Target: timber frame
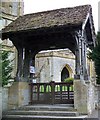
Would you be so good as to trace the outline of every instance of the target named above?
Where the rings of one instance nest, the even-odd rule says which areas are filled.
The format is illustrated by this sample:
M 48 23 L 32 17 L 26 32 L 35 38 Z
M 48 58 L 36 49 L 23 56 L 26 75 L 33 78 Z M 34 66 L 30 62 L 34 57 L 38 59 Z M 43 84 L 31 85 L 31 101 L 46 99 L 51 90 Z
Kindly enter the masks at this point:
M 75 79 L 87 80 L 89 79 L 87 71 L 87 60 L 86 62 L 87 48 L 88 48 L 92 49 L 95 45 L 96 44 L 95 39 L 95 32 L 93 22 L 92 13 L 92 9 L 90 5 L 85 5 L 83 6 L 79 6 L 71 8 L 66 8 L 49 11 L 45 11 L 43 12 L 26 15 L 20 17 L 13 22 L 2 30 L 2 38 L 3 40 L 7 38 L 9 38 L 13 43 L 17 49 L 18 51 L 18 64 L 16 77 L 16 81 L 27 81 L 29 76 L 29 64 L 31 60 L 35 61 L 35 56 L 38 52 L 42 50 L 57 49 L 61 49 L 68 48 L 75 54 L 76 60 L 76 70 Z

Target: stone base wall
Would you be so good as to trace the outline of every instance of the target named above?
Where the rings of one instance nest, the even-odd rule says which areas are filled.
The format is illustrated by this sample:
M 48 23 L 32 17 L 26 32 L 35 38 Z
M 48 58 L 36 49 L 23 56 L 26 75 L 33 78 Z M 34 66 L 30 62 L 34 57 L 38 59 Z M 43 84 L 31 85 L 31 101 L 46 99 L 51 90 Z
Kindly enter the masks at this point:
M 0 85 L 0 120 L 1 120 L 2 116 L 2 87 Z
M 6 88 L 2 88 L 2 111 L 4 111 L 8 109 L 8 92 L 9 88 L 7 86 Z
M 29 83 L 27 82 L 14 82 L 12 86 L 9 88 L 8 95 L 8 109 L 16 109 L 16 108 L 24 105 L 28 105 L 30 101 L 30 90 Z
M 96 110 L 94 109 L 99 109 L 100 111 L 100 86 L 95 85 L 91 82 L 85 83 L 85 81 L 78 80 L 74 80 L 74 106 L 80 114 L 92 114 L 92 111 Z M 3 111 L 9 109 L 16 109 L 16 108 L 24 105 L 28 105 L 30 101 L 30 87 L 28 82 L 14 82 L 12 86 L 8 88 L 3 88 L 1 93 L 0 91 L 0 98 L 2 93 L 2 104 L 0 104 L 2 107 L 0 108 L 3 108 Z M 0 112 L 2 112 L 1 110 Z
M 87 104 L 88 114 L 92 114 L 92 113 L 95 109 L 96 95 L 95 87 L 93 83 L 92 82 L 88 82 L 90 83 L 87 83 L 88 89 L 87 97 L 87 101 L 88 105 Z
M 95 109 L 96 109 L 100 110 L 100 85 L 96 85 L 95 88 L 96 93 L 95 91 L 96 96 L 95 99 L 96 97 L 95 105 Z
M 88 115 L 92 113 L 95 109 L 95 105 L 96 101 L 98 98 L 97 99 L 96 95 L 97 97 L 95 88 L 94 83 L 93 85 L 91 81 L 85 82 L 84 80 L 80 81 L 82 80 L 74 80 L 74 106 L 78 111 L 80 114 L 88 114 Z
M 83 82 L 85 81 L 78 80 L 74 80 L 74 106 L 76 110 L 77 108 L 77 111 L 81 114 L 87 114 L 88 113 L 87 104 L 87 98 L 88 86 Z

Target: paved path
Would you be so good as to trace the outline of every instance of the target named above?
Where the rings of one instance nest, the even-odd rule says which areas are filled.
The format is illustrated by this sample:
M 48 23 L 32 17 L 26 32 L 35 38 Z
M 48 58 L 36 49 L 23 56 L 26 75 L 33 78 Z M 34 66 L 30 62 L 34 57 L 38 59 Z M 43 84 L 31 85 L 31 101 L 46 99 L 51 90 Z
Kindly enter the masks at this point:
M 94 110 L 92 114 L 90 116 L 89 114 L 89 118 L 98 118 L 98 120 L 100 120 L 100 110 Z

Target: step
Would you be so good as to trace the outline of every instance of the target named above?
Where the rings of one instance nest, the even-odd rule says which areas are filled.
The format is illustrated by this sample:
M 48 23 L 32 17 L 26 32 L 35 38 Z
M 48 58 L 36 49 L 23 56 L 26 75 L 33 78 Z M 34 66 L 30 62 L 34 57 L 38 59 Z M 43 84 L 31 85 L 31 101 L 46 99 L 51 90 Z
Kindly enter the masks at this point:
M 14 111 L 9 111 L 6 113 L 2 115 L 6 115 L 4 116 L 9 115 L 35 115 L 48 116 L 78 116 L 79 115 L 78 112 L 66 111 L 68 112 L 64 111 L 31 111 L 33 110 L 25 111 L 20 110 L 16 110 Z
M 66 106 L 62 105 L 29 105 L 27 106 L 26 106 L 18 108 L 18 110 L 26 110 L 24 111 L 28 110 L 32 110 L 37 111 L 38 110 L 43 111 L 47 111 L 45 110 L 50 111 L 76 111 L 73 107 L 73 106 L 64 105 Z
M 40 116 L 26 115 L 15 115 L 17 116 L 13 115 L 9 115 L 2 118 L 4 119 L 1 120 L 86 120 L 84 119 L 88 116 L 79 116 L 75 117 L 69 116 L 71 117 L 67 117 L 63 116 L 65 117 L 57 116 Z
M 88 116 L 80 116 L 77 111 L 77 110 L 72 107 L 74 106 L 66 105 L 62 104 L 64 105 L 57 104 L 59 105 L 55 104 L 57 105 L 29 105 L 21 107 L 15 110 L 10 110 L 6 112 L 3 112 L 3 119 L 1 120 L 83 120 Z

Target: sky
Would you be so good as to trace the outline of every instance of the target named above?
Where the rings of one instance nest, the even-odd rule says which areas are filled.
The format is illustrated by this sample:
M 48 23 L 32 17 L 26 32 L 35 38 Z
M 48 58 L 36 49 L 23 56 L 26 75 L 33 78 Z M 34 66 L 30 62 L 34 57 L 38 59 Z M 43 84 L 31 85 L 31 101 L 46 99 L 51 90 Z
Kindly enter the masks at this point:
M 90 4 L 92 7 L 93 18 L 96 32 L 98 31 L 98 4 L 99 0 L 24 0 L 24 14 L 34 13 L 37 12 L 50 10 L 62 8 L 71 7 L 81 5 Z

